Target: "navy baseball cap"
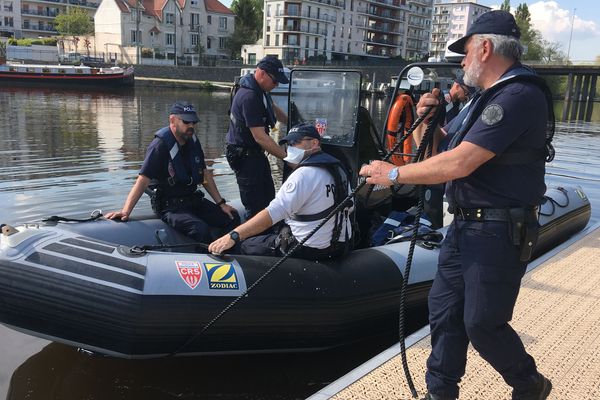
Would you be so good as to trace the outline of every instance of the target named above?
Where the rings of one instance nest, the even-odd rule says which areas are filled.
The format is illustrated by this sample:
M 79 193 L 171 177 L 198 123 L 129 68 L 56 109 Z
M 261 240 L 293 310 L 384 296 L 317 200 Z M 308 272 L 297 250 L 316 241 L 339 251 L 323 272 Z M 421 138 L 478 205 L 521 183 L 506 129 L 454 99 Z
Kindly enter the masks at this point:
M 453 52 L 461 54 L 465 54 L 464 48 L 467 41 L 473 34 L 495 34 L 515 37 L 516 39 L 520 39 L 520 31 L 512 14 L 508 12 L 500 10 L 494 10 L 481 14 L 468 29 L 465 36 L 448 46 L 448 49 Z
M 303 123 L 294 126 L 290 130 L 286 136 L 279 141 L 280 145 L 291 142 L 297 142 L 306 137 L 309 137 L 321 140 L 321 137 L 315 126 L 309 123 Z
M 286 84 L 290 82 L 289 81 L 284 72 L 284 68 L 282 62 L 277 58 L 273 56 L 265 56 L 257 65 L 257 67 L 263 70 L 271 75 L 280 83 Z
M 186 122 L 191 122 L 195 123 L 199 122 L 199 118 L 193 105 L 187 102 L 177 102 L 172 105 L 170 111 L 170 115 L 174 115 Z

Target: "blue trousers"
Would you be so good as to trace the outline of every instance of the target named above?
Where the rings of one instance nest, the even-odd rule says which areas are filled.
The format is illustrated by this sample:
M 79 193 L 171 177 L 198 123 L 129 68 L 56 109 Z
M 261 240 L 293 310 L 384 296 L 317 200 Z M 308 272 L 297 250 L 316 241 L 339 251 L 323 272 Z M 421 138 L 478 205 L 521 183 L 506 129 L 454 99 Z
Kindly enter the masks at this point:
M 427 362 L 426 384 L 430 393 L 457 398 L 459 393 L 458 384 L 465 372 L 467 348 L 470 342 L 479 353 L 503 378 L 516 391 L 527 390 L 536 384 L 538 375 L 534 359 L 527 353 L 519 337 L 509 324 L 527 263 L 519 261 L 519 248 L 511 243 L 507 222 L 480 222 L 455 220 L 450 226 L 439 256 L 438 270 L 429 295 L 429 318 L 431 330 L 432 350 Z
M 239 162 L 239 167 L 234 170 L 239 188 L 241 201 L 245 208 L 246 212 L 245 218 L 247 220 L 268 206 L 275 196 L 275 190 L 270 167 L 267 157 L 262 155 L 251 155 L 243 157 Z
M 161 213 L 161 219 L 170 226 L 199 242 L 208 244 L 221 235 L 239 225 L 240 221 L 240 217 L 235 213 L 233 219 L 223 212 L 221 207 L 204 198 L 198 198 L 184 206 L 173 208 L 168 208 Z

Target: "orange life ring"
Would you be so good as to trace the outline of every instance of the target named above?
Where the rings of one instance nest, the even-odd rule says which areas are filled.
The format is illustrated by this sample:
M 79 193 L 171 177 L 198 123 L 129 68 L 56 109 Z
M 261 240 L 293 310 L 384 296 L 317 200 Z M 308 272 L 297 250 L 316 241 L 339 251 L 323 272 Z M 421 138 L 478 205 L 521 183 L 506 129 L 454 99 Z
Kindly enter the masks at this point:
M 413 101 L 410 95 L 406 94 L 402 94 L 397 96 L 390 110 L 386 126 L 386 150 L 391 151 L 395 146 L 397 142 L 404 134 L 407 129 L 412 125 L 414 120 Z M 409 136 L 404 142 L 401 149 L 402 154 L 393 154 L 390 160 L 393 164 L 400 166 L 408 163 L 412 160 L 410 154 L 414 154 L 413 141 Z

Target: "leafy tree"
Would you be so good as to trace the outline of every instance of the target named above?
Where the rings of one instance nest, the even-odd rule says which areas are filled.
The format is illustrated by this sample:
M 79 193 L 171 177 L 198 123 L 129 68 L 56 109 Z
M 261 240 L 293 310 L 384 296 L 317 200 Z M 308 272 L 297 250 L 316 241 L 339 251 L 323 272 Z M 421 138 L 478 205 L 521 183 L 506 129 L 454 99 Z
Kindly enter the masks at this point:
M 5 41 L 0 40 L 0 64 L 2 64 L 6 62 L 6 54 L 7 46 Z
M 227 46 L 229 50 L 231 58 L 239 58 L 241 51 L 241 47 L 246 44 L 251 44 L 255 43 L 262 33 L 262 1 L 258 0 L 233 0 L 231 7 L 232 11 L 236 14 L 235 23 L 235 30 L 231 37 L 228 39 Z
M 510 12 L 511 10 L 510 4 L 510 0 L 504 0 L 500 7 L 500 10 Z
M 226 46 L 230 53 L 230 57 L 233 59 L 239 58 L 241 54 L 241 47 L 246 44 L 252 44 L 256 42 L 254 38 L 254 31 L 250 28 L 239 26 L 236 23 L 235 31 L 227 40 Z
M 62 36 L 83 36 L 88 35 L 94 32 L 94 25 L 90 17 L 86 11 L 79 7 L 70 7 L 66 14 L 61 14 L 56 17 L 54 21 L 55 23 L 55 28 Z

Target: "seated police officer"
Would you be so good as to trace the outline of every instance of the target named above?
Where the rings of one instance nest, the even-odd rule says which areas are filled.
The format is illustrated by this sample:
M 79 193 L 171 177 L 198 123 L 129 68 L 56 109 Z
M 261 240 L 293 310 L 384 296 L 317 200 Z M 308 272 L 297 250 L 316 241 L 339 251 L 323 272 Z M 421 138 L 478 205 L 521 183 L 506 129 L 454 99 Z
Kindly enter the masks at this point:
M 284 158 L 294 169 L 268 206 L 251 219 L 209 245 L 210 252 L 219 254 L 235 246 L 238 242 L 243 241 L 233 250 L 242 254 L 280 256 L 298 242 L 303 241 L 318 224 L 346 198 L 348 191 L 348 177 L 339 160 L 319 150 L 321 138 L 317 130 L 312 124 L 304 123 L 292 128 L 280 144 L 287 143 L 287 156 Z M 348 214 L 350 210 L 346 208 L 335 215 L 294 253 L 295 257 L 314 260 L 325 259 L 341 255 L 347 251 L 352 237 L 352 232 Z M 282 219 L 290 229 L 282 228 L 279 234 L 271 234 L 256 236 Z
M 210 226 L 229 230 L 239 224 L 240 220 L 236 210 L 226 203 L 225 199 L 220 195 L 211 173 L 207 171 L 202 147 L 195 133 L 194 126 L 199 120 L 194 106 L 186 102 L 177 102 L 170 108 L 169 125 L 156 132 L 155 137 L 148 147 L 144 161 L 137 179 L 121 211 L 106 214 L 105 218 L 126 221 L 141 196 L 149 186 L 156 189 L 153 201 L 153 210 L 165 222 L 177 230 L 200 242 L 207 243 L 213 239 L 210 234 Z M 196 190 L 199 184 L 203 185 L 216 204 L 204 198 L 203 193 Z
M 445 122 L 447 123 L 457 116 L 459 112 L 470 98 L 476 91 L 477 89 L 474 87 L 466 85 L 464 81 L 464 75 L 462 74 L 456 77 L 450 89 L 448 94 L 445 95 L 446 106 L 445 111 L 446 111 Z

